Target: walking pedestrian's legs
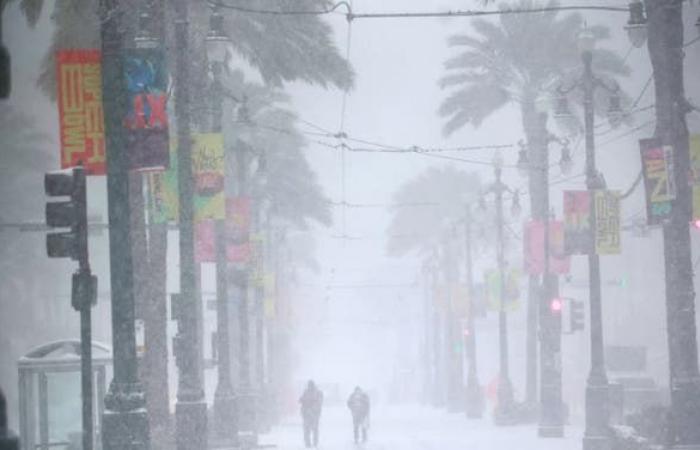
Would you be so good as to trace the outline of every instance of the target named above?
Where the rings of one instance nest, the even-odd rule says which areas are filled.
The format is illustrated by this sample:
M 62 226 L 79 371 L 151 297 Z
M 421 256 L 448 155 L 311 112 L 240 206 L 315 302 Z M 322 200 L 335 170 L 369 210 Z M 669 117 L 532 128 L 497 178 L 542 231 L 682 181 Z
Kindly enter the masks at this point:
M 311 437 L 310 435 L 312 430 L 310 429 L 312 428 L 310 423 L 306 420 L 304 420 L 303 425 L 304 438 L 305 446 L 308 448 L 312 447 L 311 446 Z

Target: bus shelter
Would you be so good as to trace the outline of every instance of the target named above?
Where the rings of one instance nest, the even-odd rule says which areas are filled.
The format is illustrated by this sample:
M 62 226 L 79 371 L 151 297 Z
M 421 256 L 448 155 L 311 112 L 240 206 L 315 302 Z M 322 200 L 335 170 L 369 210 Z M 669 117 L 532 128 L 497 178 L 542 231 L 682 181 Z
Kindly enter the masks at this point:
M 81 394 L 81 348 L 79 340 L 64 340 L 45 344 L 35 348 L 22 357 L 18 363 L 19 380 L 20 436 L 23 448 L 29 450 L 72 450 L 81 448 L 82 413 Z M 92 344 L 93 384 L 94 388 L 93 405 L 96 448 L 100 448 L 100 436 L 103 401 L 106 391 L 106 375 L 112 361 L 111 348 L 94 340 Z

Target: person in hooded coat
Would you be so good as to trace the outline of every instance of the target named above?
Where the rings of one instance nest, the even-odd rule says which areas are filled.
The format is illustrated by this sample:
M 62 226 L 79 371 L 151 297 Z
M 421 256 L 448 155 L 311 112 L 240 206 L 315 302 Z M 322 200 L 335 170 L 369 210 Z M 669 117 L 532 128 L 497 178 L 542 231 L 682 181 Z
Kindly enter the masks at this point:
M 310 380 L 299 401 L 301 406 L 301 412 L 303 423 L 304 441 L 307 448 L 312 446 L 317 447 L 319 439 L 319 424 L 323 402 L 323 394 L 316 386 L 314 382 Z
M 353 432 L 355 444 L 359 442 L 360 434 L 363 443 L 367 442 L 367 437 L 369 425 L 370 401 L 368 395 L 357 386 L 348 399 L 347 404 L 352 416 L 353 422 Z

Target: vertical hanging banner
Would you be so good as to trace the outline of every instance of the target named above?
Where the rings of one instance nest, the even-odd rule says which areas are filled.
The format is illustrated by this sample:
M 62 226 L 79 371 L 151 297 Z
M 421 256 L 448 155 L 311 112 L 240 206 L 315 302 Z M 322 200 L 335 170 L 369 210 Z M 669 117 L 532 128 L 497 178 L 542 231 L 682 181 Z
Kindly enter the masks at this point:
M 564 251 L 566 255 L 583 254 L 590 254 L 593 250 L 593 237 L 590 196 L 588 191 L 564 191 L 564 199 L 563 203 L 564 215 Z
M 215 221 L 211 220 L 204 220 L 195 224 L 195 260 L 197 263 L 216 262 L 216 236 Z
M 61 50 L 56 53 L 57 69 L 57 100 L 59 111 L 61 154 L 61 168 L 67 168 L 82 163 L 88 175 L 102 175 L 106 174 L 104 122 L 102 96 L 101 55 L 99 50 Z
M 690 146 L 691 168 L 693 193 L 692 191 L 693 199 L 693 203 L 692 216 L 695 221 L 700 220 L 700 134 L 690 136 Z
M 165 65 L 165 52 L 159 49 L 147 49 L 134 48 L 125 50 L 124 69 L 127 86 L 128 104 L 127 115 L 124 120 L 126 143 L 129 158 L 130 170 L 154 170 L 167 168 L 169 164 L 169 149 L 167 103 L 167 89 L 168 77 Z
M 169 144 L 170 162 L 167 170 L 155 171 L 147 173 L 148 187 L 149 222 L 159 224 L 178 221 L 179 209 L 177 170 L 176 144 L 172 139 Z
M 223 134 L 219 133 L 193 134 L 192 150 L 193 174 L 195 185 L 195 195 L 194 199 L 195 209 L 195 222 L 208 219 L 221 220 L 226 219 L 226 205 L 224 189 L 225 169 L 224 146 Z
M 673 201 L 676 195 L 676 187 L 674 182 L 673 151 L 672 147 L 662 145 L 658 138 L 640 140 L 640 148 L 646 196 L 648 225 L 658 225 L 670 217 Z
M 534 275 L 540 275 L 544 273 L 545 251 L 545 223 L 542 221 L 532 221 L 525 224 L 524 237 L 524 261 L 526 274 Z M 570 258 L 566 255 L 564 245 L 564 223 L 560 221 L 550 221 L 549 226 L 549 270 L 551 274 L 565 274 L 569 272 L 570 268 Z
M 595 224 L 595 247 L 596 253 L 600 255 L 617 254 L 621 253 L 621 229 L 620 216 L 621 212 L 620 201 L 620 194 L 618 191 L 598 190 L 594 192 Z
M 251 259 L 251 265 L 250 278 L 252 283 L 257 287 L 264 287 L 264 239 L 262 233 L 255 233 L 250 235 Z
M 513 269 L 506 269 L 505 274 L 505 281 L 504 310 L 511 311 L 517 310 L 518 306 L 518 301 L 520 293 L 520 271 Z M 485 272 L 485 292 L 488 302 L 488 308 L 493 311 L 499 311 L 501 304 L 500 274 L 498 270 L 493 269 Z
M 227 257 L 230 262 L 237 263 L 246 263 L 250 261 L 251 257 L 250 231 L 251 217 L 251 205 L 250 198 L 246 197 L 235 197 L 226 200 L 226 210 L 227 218 L 226 222 L 227 234 Z

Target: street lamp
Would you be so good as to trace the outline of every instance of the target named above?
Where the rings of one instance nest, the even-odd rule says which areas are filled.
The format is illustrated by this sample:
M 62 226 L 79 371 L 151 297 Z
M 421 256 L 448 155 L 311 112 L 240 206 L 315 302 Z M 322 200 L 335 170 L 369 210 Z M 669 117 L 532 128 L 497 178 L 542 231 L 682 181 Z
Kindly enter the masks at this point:
M 605 368 L 604 355 L 601 286 L 600 277 L 600 259 L 592 247 L 588 254 L 589 270 L 591 365 L 586 387 L 586 427 L 583 440 L 583 450 L 599 450 L 608 448 L 610 439 L 608 404 L 608 382 Z M 605 189 L 605 180 L 597 170 L 595 160 L 594 109 L 594 93 L 597 88 L 601 88 L 612 94 L 610 109 L 614 111 L 619 109 L 619 88 L 616 84 L 611 86 L 595 76 L 592 70 L 593 51 L 595 47 L 595 38 L 589 30 L 584 29 L 579 36 L 579 47 L 584 68 L 582 77 L 567 91 L 559 89 L 560 94 L 565 94 L 577 88 L 583 91 L 584 122 L 586 153 L 586 185 L 591 197 L 596 189 Z M 631 18 L 632 25 L 641 26 L 633 31 L 634 37 L 639 37 L 642 21 L 638 8 L 640 2 L 634 2 L 630 11 L 636 11 Z M 595 210 L 591 208 L 591 222 L 595 223 Z
M 495 180 L 486 193 L 493 193 L 496 201 L 497 241 L 497 259 L 499 278 L 499 375 L 497 391 L 497 406 L 494 412 L 494 421 L 496 425 L 512 425 L 516 423 L 517 419 L 515 412 L 512 385 L 509 375 L 508 341 L 507 318 L 505 307 L 506 297 L 504 236 L 503 199 L 503 194 L 507 192 L 514 194 L 512 212 L 515 213 L 519 211 L 518 195 L 502 182 L 503 157 L 498 151 L 493 161 Z
M 644 13 L 644 6 L 641 0 L 631 1 L 629 5 L 630 16 L 627 24 L 625 28 L 628 34 L 629 39 L 633 46 L 640 49 L 645 43 L 647 39 L 647 34 L 648 30 L 647 25 L 647 19 Z
M 549 158 L 549 143 L 553 141 L 558 142 L 562 147 L 559 163 L 563 174 L 571 170 L 572 162 L 567 139 L 556 137 L 547 131 L 547 115 L 549 103 L 545 96 L 541 96 L 534 102 L 537 124 L 531 144 L 532 161 L 526 173 L 531 177 L 531 185 L 537 196 L 532 208 L 533 219 L 543 222 L 543 257 L 544 261 L 541 282 L 535 274 L 535 283 L 540 283 L 538 300 L 531 313 L 536 317 L 539 324 L 540 356 L 540 400 L 538 434 L 542 437 L 562 437 L 564 424 L 561 378 L 561 347 L 560 316 L 552 312 L 550 305 L 553 291 L 552 287 L 554 275 L 550 273 L 550 228 L 549 173 L 550 169 Z M 568 112 L 568 105 L 563 94 L 556 99 L 556 113 L 562 114 Z
M 228 267 L 226 251 L 227 241 L 225 221 L 220 219 L 215 222 L 216 246 L 217 336 L 217 352 L 219 356 L 217 370 L 218 376 L 213 405 L 215 437 L 223 443 L 237 443 L 237 427 L 235 411 L 235 397 L 231 377 L 228 280 Z M 223 31 L 223 17 L 215 6 L 210 17 L 210 28 L 205 41 L 208 60 L 210 64 L 213 79 L 211 95 L 212 109 L 212 132 L 221 134 L 222 128 L 223 102 L 224 98 L 222 94 L 223 88 L 221 78 L 227 60 L 228 48 L 231 43 L 228 37 Z

